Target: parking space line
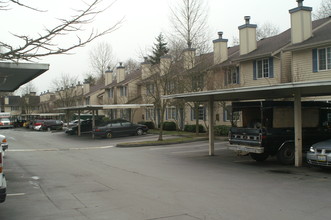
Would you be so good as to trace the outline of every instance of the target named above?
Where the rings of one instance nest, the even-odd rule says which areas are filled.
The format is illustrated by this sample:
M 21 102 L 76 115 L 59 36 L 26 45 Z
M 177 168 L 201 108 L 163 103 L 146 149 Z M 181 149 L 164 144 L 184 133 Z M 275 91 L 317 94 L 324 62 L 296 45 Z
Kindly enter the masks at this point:
M 7 194 L 8 197 L 15 196 L 23 196 L 27 194 L 25 193 L 10 193 L 12 194 Z
M 6 151 L 13 152 L 29 152 L 46 151 L 61 151 L 78 150 L 89 150 L 104 149 L 113 148 L 114 146 L 112 145 L 110 146 L 92 147 L 87 147 L 69 148 L 51 148 L 33 149 L 9 149 Z

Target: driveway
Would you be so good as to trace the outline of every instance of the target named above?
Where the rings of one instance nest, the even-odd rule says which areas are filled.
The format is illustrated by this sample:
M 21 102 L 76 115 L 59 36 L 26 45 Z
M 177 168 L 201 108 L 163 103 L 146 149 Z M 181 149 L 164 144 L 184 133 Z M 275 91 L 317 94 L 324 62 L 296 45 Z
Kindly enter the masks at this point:
M 159 219 L 163 220 L 228 219 L 328 219 L 331 206 L 330 172 L 308 167 L 299 168 L 279 165 L 273 157 L 264 163 L 257 163 L 246 156 L 238 157 L 234 152 L 227 150 L 225 142 L 219 141 L 215 143 L 216 156 L 208 157 L 208 143 L 205 141 L 183 144 L 129 148 L 117 148 L 113 146 L 118 142 L 157 137 L 152 135 L 138 137 L 134 136 L 109 140 L 67 136 L 63 133 L 33 132 L 22 130 L 5 130 L 1 132 L 8 137 L 10 151 L 5 156 L 5 171 L 8 183 L 8 197 L 6 202 L 0 205 L 0 219 L 85 219 L 144 220 Z

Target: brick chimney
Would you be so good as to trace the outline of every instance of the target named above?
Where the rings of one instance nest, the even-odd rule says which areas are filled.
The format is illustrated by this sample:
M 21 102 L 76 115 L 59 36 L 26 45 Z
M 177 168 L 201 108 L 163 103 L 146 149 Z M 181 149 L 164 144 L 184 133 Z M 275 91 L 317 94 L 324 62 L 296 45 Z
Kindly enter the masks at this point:
M 113 81 L 113 72 L 108 65 L 106 72 L 105 70 L 105 86 L 111 84 Z
M 312 36 L 312 21 L 311 14 L 312 8 L 303 6 L 303 0 L 296 0 L 298 3 L 298 7 L 288 10 L 291 15 L 291 40 L 292 44 L 300 43 L 306 40 Z
M 185 49 L 183 52 L 183 61 L 184 69 L 188 70 L 189 69 L 193 68 L 195 65 L 195 59 L 196 53 L 196 49 L 192 48 L 188 47 L 190 48 Z
M 214 54 L 214 64 L 222 63 L 223 62 L 228 59 L 228 51 L 227 47 L 228 39 L 224 39 L 222 38 L 223 32 L 218 32 L 219 39 L 213 40 Z
M 147 57 L 144 57 L 144 62 L 141 63 L 142 71 L 142 79 L 145 79 L 149 77 L 149 75 L 150 77 L 152 72 L 151 69 L 152 66 L 150 62 L 149 62 Z
M 118 68 L 117 66 L 116 71 L 117 83 L 124 81 L 125 77 L 125 68 L 122 64 L 122 62 L 120 62 Z
M 240 55 L 244 55 L 249 53 L 256 49 L 257 49 L 256 31 L 257 25 L 255 24 L 250 24 L 250 16 L 246 16 L 244 17 L 245 21 L 245 24 L 238 27 L 239 31 L 240 49 Z

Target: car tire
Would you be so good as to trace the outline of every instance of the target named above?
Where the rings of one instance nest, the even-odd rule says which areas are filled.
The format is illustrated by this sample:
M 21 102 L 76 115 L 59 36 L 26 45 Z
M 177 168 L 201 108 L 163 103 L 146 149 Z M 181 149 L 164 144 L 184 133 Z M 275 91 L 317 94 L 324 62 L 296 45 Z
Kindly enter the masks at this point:
M 266 160 L 269 156 L 269 154 L 265 153 L 258 154 L 256 153 L 250 153 L 250 157 L 256 161 L 258 162 L 262 162 Z
M 290 165 L 294 164 L 295 158 L 295 152 L 294 145 L 292 143 L 288 143 L 283 146 L 282 147 L 277 153 L 277 160 L 281 163 L 285 165 Z
M 142 134 L 144 133 L 142 129 L 138 128 L 140 129 L 136 129 L 138 130 L 136 132 L 138 136 L 144 135 Z
M 112 133 L 111 132 L 107 132 L 105 136 L 105 138 L 110 139 L 112 138 Z

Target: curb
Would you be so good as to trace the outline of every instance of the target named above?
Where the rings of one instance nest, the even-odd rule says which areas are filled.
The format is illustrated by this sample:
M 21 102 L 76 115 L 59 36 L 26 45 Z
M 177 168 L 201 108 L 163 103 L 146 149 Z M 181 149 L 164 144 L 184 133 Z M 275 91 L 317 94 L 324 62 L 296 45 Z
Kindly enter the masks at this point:
M 195 138 L 184 141 L 180 141 L 168 143 L 164 143 L 160 142 L 161 143 L 155 143 L 139 144 L 140 143 L 136 144 L 124 143 L 120 143 L 114 146 L 117 147 L 123 148 L 136 147 L 153 146 L 166 145 L 179 144 L 183 143 L 187 143 L 199 141 L 208 140 L 208 138 L 204 137 L 202 138 Z

